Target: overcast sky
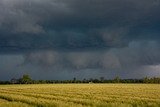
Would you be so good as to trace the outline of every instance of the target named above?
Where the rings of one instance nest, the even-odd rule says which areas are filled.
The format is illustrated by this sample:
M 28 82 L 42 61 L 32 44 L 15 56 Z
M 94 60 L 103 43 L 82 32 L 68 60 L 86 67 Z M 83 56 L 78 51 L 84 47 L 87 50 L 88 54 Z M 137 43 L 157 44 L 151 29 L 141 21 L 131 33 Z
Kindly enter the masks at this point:
M 102 76 L 108 79 L 118 76 L 122 78 L 142 78 L 146 76 L 152 77 L 153 76 L 160 76 L 160 0 L 0 0 L 0 80 L 8 80 L 14 77 L 17 78 L 24 74 L 29 74 L 34 79 L 71 79 L 75 77 L 79 79 L 88 78 L 98 78 Z

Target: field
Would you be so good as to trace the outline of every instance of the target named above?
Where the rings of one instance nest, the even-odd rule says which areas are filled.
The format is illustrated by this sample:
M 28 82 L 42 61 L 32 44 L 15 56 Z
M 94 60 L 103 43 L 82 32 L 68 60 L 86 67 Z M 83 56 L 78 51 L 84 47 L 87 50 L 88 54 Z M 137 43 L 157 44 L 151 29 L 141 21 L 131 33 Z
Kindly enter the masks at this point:
M 0 85 L 0 107 L 142 107 L 160 107 L 160 85 L 156 84 L 42 84 L 40 85 Z

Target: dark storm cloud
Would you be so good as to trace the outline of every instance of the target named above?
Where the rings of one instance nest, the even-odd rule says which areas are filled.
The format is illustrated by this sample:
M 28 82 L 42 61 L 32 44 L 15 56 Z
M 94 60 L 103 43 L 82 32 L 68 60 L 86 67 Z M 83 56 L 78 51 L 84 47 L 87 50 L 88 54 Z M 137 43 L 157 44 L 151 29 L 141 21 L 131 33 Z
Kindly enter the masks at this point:
M 107 51 L 95 51 L 75 52 L 59 52 L 59 53 L 52 51 L 44 51 L 33 53 L 27 54 L 25 58 L 27 63 L 29 62 L 30 63 L 43 67 L 56 67 L 57 65 L 61 65 L 61 67 L 65 67 L 77 69 L 82 69 L 91 68 L 89 69 L 97 68 L 101 68 L 111 70 L 113 69 L 116 70 L 120 69 L 118 70 L 129 68 L 134 68 L 142 66 L 154 65 L 158 65 L 160 62 L 160 48 L 159 43 L 158 43 L 154 41 L 133 41 L 129 43 L 128 47 L 120 48 L 113 48 Z
M 1 42 L 0 44 L 1 48 L 1 52 L 12 50 L 19 51 L 25 50 L 40 49 L 73 49 L 104 48 L 108 48 L 125 46 L 133 39 L 142 39 L 146 38 L 144 32 L 151 34 L 148 37 L 150 40 L 151 36 L 154 38 L 159 38 L 157 34 L 152 35 L 153 31 L 154 32 L 159 32 L 157 28 L 159 28 L 159 20 L 160 16 L 159 14 L 160 6 L 159 0 L 143 0 L 139 1 L 135 0 L 124 0 L 120 1 L 106 0 L 88 0 L 84 1 L 76 0 L 70 0 L 66 1 L 64 0 L 60 1 L 56 0 L 45 0 L 47 1 L 40 0 L 36 0 L 32 1 L 28 0 L 0 0 L 0 15 L 1 13 L 0 22 L 0 38 Z
M 95 75 L 101 71 L 105 71 L 106 74 L 110 71 L 109 75 L 122 74 L 126 73 L 125 71 L 129 71 L 127 76 L 131 75 L 134 73 L 142 72 L 141 76 L 146 73 L 142 70 L 149 72 L 149 70 L 157 69 L 160 63 L 160 30 L 160 0 L 88 0 L 44 0 L 0 0 L 0 56 L 3 60 L 0 60 L 0 64 L 5 66 L 0 66 L 0 70 L 6 71 L 5 75 L 13 70 L 17 70 L 25 72 L 24 70 L 29 68 L 32 74 L 39 71 L 57 71 L 55 70 L 68 71 L 72 70 L 81 71 L 85 70 L 88 74 L 95 70 Z M 4 58 L 7 58 L 13 61 L 4 60 Z M 8 63 L 10 67 L 6 68 Z

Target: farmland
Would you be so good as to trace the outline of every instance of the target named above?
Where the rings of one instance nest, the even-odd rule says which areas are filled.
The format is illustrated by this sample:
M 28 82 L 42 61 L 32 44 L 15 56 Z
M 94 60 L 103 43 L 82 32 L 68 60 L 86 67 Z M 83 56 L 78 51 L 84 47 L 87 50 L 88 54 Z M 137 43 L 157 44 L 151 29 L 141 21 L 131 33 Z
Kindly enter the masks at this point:
M 0 107 L 116 107 L 114 106 L 123 107 L 142 107 L 140 106 L 149 107 L 160 107 L 160 85 L 156 84 L 39 84 L 35 85 L 0 85 Z

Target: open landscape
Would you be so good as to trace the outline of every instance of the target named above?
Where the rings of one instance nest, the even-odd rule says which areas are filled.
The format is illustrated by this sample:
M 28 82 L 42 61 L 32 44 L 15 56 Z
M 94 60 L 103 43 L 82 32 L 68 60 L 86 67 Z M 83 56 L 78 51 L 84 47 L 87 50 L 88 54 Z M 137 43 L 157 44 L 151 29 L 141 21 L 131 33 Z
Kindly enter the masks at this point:
M 160 107 L 160 0 L 0 0 L 0 107 Z
M 0 107 L 53 107 L 116 107 L 142 107 L 140 106 L 147 107 L 159 107 L 160 105 L 160 85 L 158 84 L 33 84 L 31 85 L 1 85 L 0 88 Z

